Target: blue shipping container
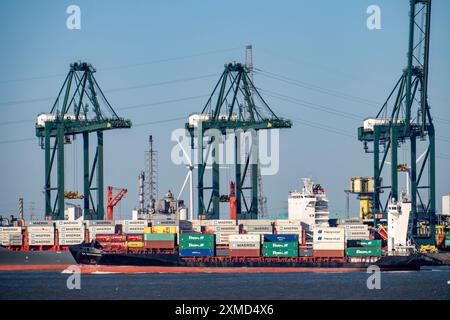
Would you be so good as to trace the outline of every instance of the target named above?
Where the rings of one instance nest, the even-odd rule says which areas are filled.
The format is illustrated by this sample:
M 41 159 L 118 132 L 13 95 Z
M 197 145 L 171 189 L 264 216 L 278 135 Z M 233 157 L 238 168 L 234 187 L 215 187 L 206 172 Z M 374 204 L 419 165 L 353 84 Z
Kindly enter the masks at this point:
M 299 240 L 299 236 L 296 234 L 265 234 L 264 237 L 264 242 L 298 242 Z
M 184 257 L 210 257 L 214 256 L 214 250 L 210 249 L 183 249 L 179 251 L 179 256 Z

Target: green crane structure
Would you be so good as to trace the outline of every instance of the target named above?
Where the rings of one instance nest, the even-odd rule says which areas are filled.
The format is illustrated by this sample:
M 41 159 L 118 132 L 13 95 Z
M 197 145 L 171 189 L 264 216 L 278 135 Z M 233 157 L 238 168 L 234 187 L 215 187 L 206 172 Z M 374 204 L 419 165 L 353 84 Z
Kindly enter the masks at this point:
M 365 120 L 368 125 L 358 128 L 358 139 L 363 142 L 365 151 L 373 153 L 374 187 L 374 213 L 386 218 L 387 207 L 389 199 L 394 198 L 398 200 L 399 196 L 398 185 L 398 174 L 402 166 L 398 162 L 398 150 L 408 142 L 410 147 L 410 194 L 411 205 L 410 222 L 412 226 L 412 235 L 418 244 L 434 243 L 435 233 L 436 194 L 435 187 L 435 130 L 430 112 L 427 95 L 429 64 L 430 29 L 431 19 L 431 0 L 410 0 L 409 33 L 407 65 L 375 119 Z M 390 185 L 381 186 L 382 177 L 389 152 L 390 152 Z M 419 235 L 417 231 L 418 222 L 426 223 L 429 227 L 429 235 Z M 418 142 L 425 145 L 425 155 L 421 164 L 417 152 Z M 379 199 L 383 189 L 389 189 L 388 197 L 385 204 Z M 370 141 L 373 145 L 373 150 L 369 150 L 368 145 Z M 377 224 L 376 218 L 373 224 Z
M 228 63 L 225 67 L 221 76 L 200 114 L 190 116 L 190 120 L 186 125 L 191 138 L 191 147 L 194 148 L 196 139 L 198 152 L 198 176 L 197 183 L 198 199 L 197 214 L 204 215 L 208 219 L 220 219 L 220 189 L 219 144 L 223 136 L 234 132 L 234 159 L 233 163 L 236 183 L 236 214 L 238 219 L 258 219 L 258 169 L 259 163 L 258 140 L 258 130 L 286 128 L 290 128 L 292 124 L 290 120 L 279 118 L 271 109 L 254 86 L 245 65 L 238 63 Z M 241 149 L 243 133 L 251 133 L 251 143 L 247 156 Z M 209 160 L 212 160 L 212 186 L 205 186 L 205 171 Z M 251 171 L 250 183 L 245 188 L 244 184 L 249 171 Z M 196 117 L 198 121 L 194 124 L 191 120 Z M 210 193 L 209 200 L 205 192 Z M 218 134 L 211 134 L 212 130 Z M 246 195 L 249 200 L 247 204 Z
M 83 135 L 83 176 L 84 186 L 83 195 L 85 219 L 104 219 L 103 146 L 103 131 L 131 127 L 131 121 L 119 117 L 107 100 L 94 77 L 95 70 L 90 64 L 83 62 L 75 62 L 70 65 L 70 69 L 56 100 L 49 114 L 39 114 L 36 126 L 36 135 L 39 139 L 41 148 L 45 150 L 45 216 L 57 220 L 64 219 L 65 178 L 64 157 L 64 144 L 70 141 L 70 136 Z M 91 167 L 89 147 L 89 133 L 96 133 L 97 139 L 97 144 Z M 56 165 L 56 187 L 52 186 L 52 173 Z M 94 204 L 93 191 L 96 191 L 97 200 Z M 52 204 L 52 195 L 55 191 L 56 196 Z M 96 173 L 96 185 L 92 182 Z

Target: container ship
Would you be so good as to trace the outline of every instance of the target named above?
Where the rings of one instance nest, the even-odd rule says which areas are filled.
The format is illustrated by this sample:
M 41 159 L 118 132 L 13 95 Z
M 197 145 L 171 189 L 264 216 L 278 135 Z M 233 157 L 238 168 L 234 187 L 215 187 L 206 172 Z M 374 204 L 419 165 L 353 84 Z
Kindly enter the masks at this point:
M 360 234 L 364 225 L 348 225 L 336 227 L 314 227 L 312 243 L 306 242 L 306 231 L 300 220 L 166 220 L 119 220 L 113 221 L 97 220 L 55 221 L 32 221 L 25 226 L 1 227 L 0 232 L 5 249 L 0 252 L 0 266 L 17 265 L 36 265 L 36 270 L 45 270 L 45 265 L 68 265 L 72 264 L 104 266 L 145 266 L 156 272 L 170 272 L 176 268 L 194 272 L 204 269 L 213 272 L 228 268 L 229 272 L 256 271 L 289 272 L 299 270 L 366 270 L 369 265 L 377 265 L 382 270 L 419 270 L 421 266 L 440 262 L 419 254 L 397 255 L 387 255 L 381 239 L 365 239 L 366 232 L 358 241 L 353 230 Z

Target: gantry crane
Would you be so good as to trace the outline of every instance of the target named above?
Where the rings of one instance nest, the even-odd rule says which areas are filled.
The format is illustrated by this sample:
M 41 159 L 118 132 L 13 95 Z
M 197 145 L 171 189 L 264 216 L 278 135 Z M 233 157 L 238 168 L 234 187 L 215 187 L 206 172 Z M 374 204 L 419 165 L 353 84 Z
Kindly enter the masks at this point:
M 225 67 L 221 76 L 200 114 L 190 115 L 186 128 L 190 133 L 192 149 L 196 144 L 198 155 L 198 177 L 197 181 L 198 199 L 198 215 L 204 215 L 208 219 L 219 219 L 220 192 L 219 147 L 220 141 L 226 134 L 235 133 L 234 146 L 234 163 L 236 190 L 236 212 L 238 219 L 256 219 L 258 215 L 258 171 L 259 167 L 258 142 L 258 130 L 289 128 L 293 125 L 290 120 L 278 118 L 261 96 L 249 76 L 249 71 L 242 63 L 228 63 Z M 250 132 L 252 138 L 249 153 L 244 153 L 241 149 L 241 141 L 245 132 Z M 209 159 L 211 159 L 212 173 L 212 186 L 205 186 L 205 172 Z M 248 175 L 249 167 L 252 167 L 249 187 L 244 187 L 243 183 Z M 205 198 L 206 190 L 211 190 L 209 199 Z M 249 203 L 247 203 L 244 192 L 249 192 Z M 247 154 L 244 161 L 240 161 L 242 154 Z
M 70 65 L 70 69 L 56 100 L 49 114 L 42 114 L 38 116 L 36 127 L 36 135 L 39 139 L 41 148 L 45 150 L 45 216 L 54 219 L 64 219 L 64 199 L 65 195 L 64 182 L 65 169 L 64 164 L 64 144 L 74 135 L 83 134 L 83 143 L 84 189 L 83 195 L 85 219 L 103 219 L 104 215 L 103 152 L 103 131 L 131 127 L 131 121 L 119 117 L 109 103 L 99 86 L 94 76 L 95 69 L 89 64 L 84 62 L 75 62 Z M 97 133 L 97 144 L 91 168 L 89 150 L 89 133 Z M 56 188 L 52 186 L 52 170 L 56 159 L 57 179 Z M 56 197 L 52 205 L 52 192 L 56 190 Z M 96 186 L 93 185 L 94 173 L 97 173 Z M 97 200 L 95 205 L 92 192 L 96 192 Z
M 119 188 L 115 188 L 111 186 L 108 186 L 107 191 L 107 220 L 112 221 L 114 218 L 113 210 L 116 205 L 127 195 L 127 189 Z M 113 191 L 114 189 L 118 190 L 117 194 L 113 196 Z
M 435 236 L 435 215 L 436 211 L 435 198 L 435 131 L 428 103 L 428 89 L 429 56 L 431 11 L 431 0 L 410 0 L 409 33 L 407 64 L 402 74 L 375 118 L 366 120 L 363 127 L 358 128 L 358 139 L 363 142 L 365 151 L 373 153 L 374 189 L 373 209 L 376 217 L 377 213 L 386 218 L 387 206 L 391 198 L 399 199 L 398 183 L 398 172 L 404 169 L 398 162 L 398 149 L 404 147 L 409 142 L 410 152 L 409 177 L 410 189 L 412 235 L 418 243 L 433 243 Z M 424 221 L 429 225 L 429 234 L 425 237 L 417 235 L 417 224 Z M 390 185 L 381 186 L 381 180 L 386 164 L 390 165 Z M 423 158 L 417 156 L 418 143 L 424 144 L 425 154 Z M 385 204 L 379 199 L 383 189 L 388 189 L 387 199 Z M 369 150 L 368 142 L 373 144 L 373 149 Z M 389 163 L 387 159 L 389 151 L 391 158 Z M 377 224 L 376 218 L 373 224 Z

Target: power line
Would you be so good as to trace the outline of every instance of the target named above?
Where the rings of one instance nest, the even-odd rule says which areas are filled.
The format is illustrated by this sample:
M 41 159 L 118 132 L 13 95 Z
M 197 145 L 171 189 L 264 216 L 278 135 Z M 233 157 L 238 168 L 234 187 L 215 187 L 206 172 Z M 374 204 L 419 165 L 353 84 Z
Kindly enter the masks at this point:
M 172 61 L 181 60 L 197 57 L 221 53 L 233 51 L 243 48 L 241 47 L 235 47 L 233 48 L 215 50 L 209 51 L 188 55 L 170 58 L 160 59 L 144 62 L 131 64 L 112 67 L 108 67 L 96 69 L 102 71 L 106 71 L 131 68 L 160 63 L 168 62 Z M 51 75 L 37 76 L 6 80 L 0 80 L 0 84 L 19 82 L 34 80 L 39 80 L 58 77 L 62 77 L 67 74 L 53 74 Z
M 104 90 L 104 92 L 117 92 L 144 88 L 171 84 L 191 81 L 219 76 L 218 72 L 213 74 L 209 74 L 192 77 L 183 78 L 166 81 L 152 83 L 125 87 L 116 88 L 107 90 Z M 8 101 L 0 102 L 0 106 L 31 103 L 34 102 L 38 102 L 54 100 L 54 97 L 48 97 L 44 98 L 38 98 L 22 100 L 14 101 Z

